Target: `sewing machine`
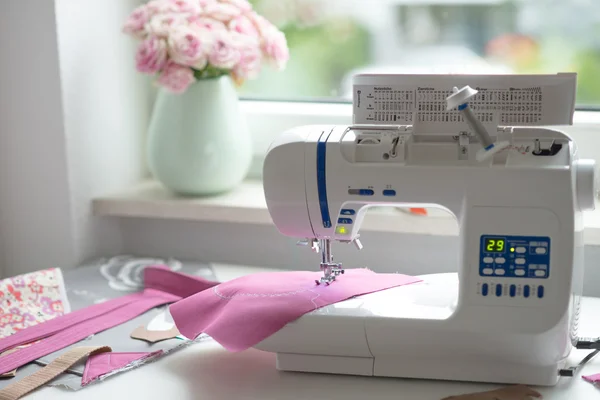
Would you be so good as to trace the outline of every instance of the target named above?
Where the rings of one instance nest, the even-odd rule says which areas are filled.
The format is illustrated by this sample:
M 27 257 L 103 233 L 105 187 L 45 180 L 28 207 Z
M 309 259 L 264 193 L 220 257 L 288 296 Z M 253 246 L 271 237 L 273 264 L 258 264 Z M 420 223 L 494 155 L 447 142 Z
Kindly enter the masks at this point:
M 421 282 L 354 298 L 308 313 L 257 345 L 261 350 L 277 353 L 277 369 L 284 370 L 357 375 L 548 385 L 556 384 L 576 335 L 583 280 L 583 212 L 596 207 L 595 161 L 579 159 L 576 143 L 566 134 L 543 126 L 573 124 L 576 83 L 576 74 L 544 75 L 356 75 L 353 84 L 353 126 L 303 126 L 286 131 L 273 142 L 264 162 L 264 190 L 269 211 L 277 230 L 320 253 L 323 276 L 317 284 L 329 285 L 342 278 L 343 265 L 333 260 L 331 242 L 355 243 L 360 249 L 359 230 L 369 207 L 440 207 L 455 215 L 459 226 L 458 274 L 423 275 Z M 399 270 L 403 255 L 398 253 Z

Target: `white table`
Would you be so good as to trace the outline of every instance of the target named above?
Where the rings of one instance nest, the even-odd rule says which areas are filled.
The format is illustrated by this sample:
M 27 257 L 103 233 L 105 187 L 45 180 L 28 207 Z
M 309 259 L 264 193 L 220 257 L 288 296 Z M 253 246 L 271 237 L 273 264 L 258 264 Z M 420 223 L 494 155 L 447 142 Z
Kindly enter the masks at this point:
M 190 400 L 194 399 L 227 400 L 241 399 L 248 400 L 297 400 L 312 399 L 327 400 L 331 399 L 350 400 L 438 400 L 446 396 L 494 389 L 503 385 L 475 384 L 458 382 L 328 375 L 276 371 L 274 354 L 252 349 L 238 353 L 230 353 L 213 341 L 206 341 L 171 354 L 155 362 L 113 377 L 77 392 L 72 392 L 48 387 L 29 395 L 25 399 L 38 400 L 63 400 L 84 398 L 88 400 L 117 400 L 121 399 L 160 400 Z M 573 378 L 562 378 L 557 386 L 550 388 L 535 388 L 549 400 L 587 400 L 600 399 L 600 390 L 582 380 L 580 374 Z M 600 322 L 597 317 L 600 310 L 600 298 L 584 298 L 580 336 L 600 336 Z M 218 281 L 225 281 L 238 276 L 266 270 L 257 268 L 222 265 L 215 265 Z M 587 374 L 600 373 L 600 356 L 584 366 L 580 372 Z M 586 355 L 588 351 L 574 351 L 569 359 L 575 365 Z

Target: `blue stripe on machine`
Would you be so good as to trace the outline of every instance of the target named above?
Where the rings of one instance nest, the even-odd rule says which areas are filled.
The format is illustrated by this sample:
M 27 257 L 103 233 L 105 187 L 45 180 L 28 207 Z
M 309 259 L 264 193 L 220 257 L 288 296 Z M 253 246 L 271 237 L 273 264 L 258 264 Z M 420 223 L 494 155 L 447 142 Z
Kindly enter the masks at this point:
M 323 132 L 321 135 L 317 144 L 317 180 L 319 203 L 322 219 L 323 226 L 326 228 L 330 228 L 332 226 L 328 207 L 326 177 L 326 152 L 327 140 L 331 132 L 327 133 Z

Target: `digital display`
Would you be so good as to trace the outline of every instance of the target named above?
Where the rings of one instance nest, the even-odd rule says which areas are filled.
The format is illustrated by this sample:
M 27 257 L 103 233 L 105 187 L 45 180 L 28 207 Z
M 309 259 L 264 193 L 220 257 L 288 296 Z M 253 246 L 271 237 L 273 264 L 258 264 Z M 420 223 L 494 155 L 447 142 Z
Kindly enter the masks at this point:
M 505 252 L 505 246 L 506 242 L 504 238 L 486 238 L 485 243 L 485 251 L 487 252 L 500 253 Z

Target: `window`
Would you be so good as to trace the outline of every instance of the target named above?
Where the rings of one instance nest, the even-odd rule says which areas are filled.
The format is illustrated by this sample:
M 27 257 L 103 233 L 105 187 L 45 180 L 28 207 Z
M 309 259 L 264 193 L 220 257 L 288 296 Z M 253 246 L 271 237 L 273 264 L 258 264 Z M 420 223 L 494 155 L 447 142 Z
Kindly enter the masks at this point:
M 276 100 L 320 100 L 350 102 L 351 76 L 362 72 L 401 73 L 441 73 L 458 72 L 480 74 L 578 72 L 577 109 L 600 108 L 600 8 L 595 0 L 431 0 L 250 0 L 256 9 L 286 33 L 291 56 L 286 71 L 274 74 L 264 73 L 255 81 L 247 82 L 242 89 L 243 97 Z

